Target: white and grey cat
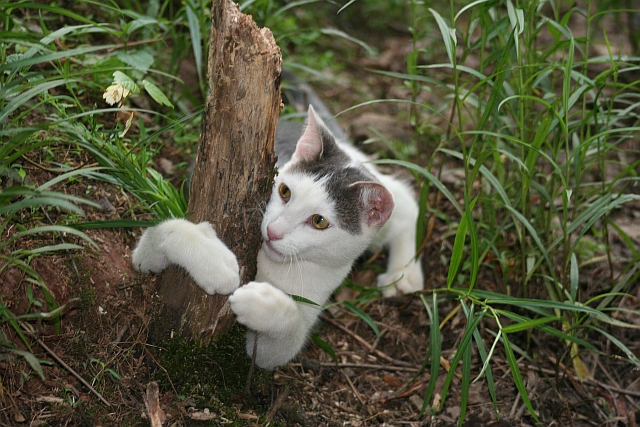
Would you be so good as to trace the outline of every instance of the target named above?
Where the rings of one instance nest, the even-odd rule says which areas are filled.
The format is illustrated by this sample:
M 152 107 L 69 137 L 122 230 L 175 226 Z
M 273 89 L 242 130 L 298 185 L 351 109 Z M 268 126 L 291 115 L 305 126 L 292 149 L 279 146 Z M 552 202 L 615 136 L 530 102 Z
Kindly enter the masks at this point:
M 168 220 L 145 231 L 133 253 L 133 267 L 142 272 L 159 272 L 171 264 L 181 265 L 207 293 L 231 294 L 229 301 L 238 321 L 247 327 L 246 350 L 251 356 L 257 338 L 256 362 L 260 367 L 270 370 L 287 363 L 301 350 L 324 304 L 350 271 L 354 262 L 364 251 L 385 246 L 389 251 L 387 272 L 378 276 L 377 282 L 385 296 L 412 292 L 423 289 L 423 274 L 415 253 L 415 227 L 418 208 L 409 186 L 396 178 L 379 173 L 363 154 L 350 145 L 336 139 L 310 105 L 306 128 L 297 143 L 290 144 L 288 125 L 279 124 L 276 148 L 279 169 L 261 226 L 263 244 L 258 253 L 257 275 L 254 281 L 240 287 L 238 264 L 234 255 L 217 237 L 209 222 L 195 224 L 183 219 Z M 297 295 L 316 302 L 319 306 L 293 300 L 290 295 Z

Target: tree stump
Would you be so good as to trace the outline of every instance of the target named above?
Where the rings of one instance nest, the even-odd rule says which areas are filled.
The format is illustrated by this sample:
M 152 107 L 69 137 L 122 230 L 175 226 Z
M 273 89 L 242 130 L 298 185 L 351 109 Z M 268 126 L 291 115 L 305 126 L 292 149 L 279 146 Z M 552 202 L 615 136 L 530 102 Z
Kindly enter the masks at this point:
M 238 259 L 242 284 L 252 280 L 256 273 L 256 256 L 261 244 L 260 222 L 262 216 L 259 210 L 269 198 L 275 161 L 274 142 L 277 121 L 281 109 L 280 82 L 282 63 L 280 52 L 269 29 L 259 29 L 249 16 L 242 14 L 238 6 L 230 0 L 213 0 L 208 75 L 210 94 L 206 103 L 206 111 L 193 175 L 189 205 L 190 220 L 196 223 L 203 221 L 211 222 L 219 237 L 234 253 Z M 225 295 L 208 295 L 197 286 L 183 269 L 171 266 L 160 277 L 159 296 L 163 305 L 151 326 L 150 340 L 160 342 L 175 332 L 206 343 L 212 336 L 224 334 L 235 321 Z

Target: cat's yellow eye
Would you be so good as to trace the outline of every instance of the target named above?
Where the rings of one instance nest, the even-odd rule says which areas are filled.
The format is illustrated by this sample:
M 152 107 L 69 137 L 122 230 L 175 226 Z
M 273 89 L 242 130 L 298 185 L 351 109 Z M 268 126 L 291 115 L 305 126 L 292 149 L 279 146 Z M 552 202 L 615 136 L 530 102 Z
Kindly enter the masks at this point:
M 312 216 L 311 221 L 313 225 L 316 229 L 325 229 L 329 226 L 329 222 L 322 216 L 318 214 L 316 214 Z
M 291 191 L 287 185 L 283 183 L 283 184 L 280 185 L 279 189 L 279 193 L 282 199 L 286 202 L 288 202 L 291 196 Z

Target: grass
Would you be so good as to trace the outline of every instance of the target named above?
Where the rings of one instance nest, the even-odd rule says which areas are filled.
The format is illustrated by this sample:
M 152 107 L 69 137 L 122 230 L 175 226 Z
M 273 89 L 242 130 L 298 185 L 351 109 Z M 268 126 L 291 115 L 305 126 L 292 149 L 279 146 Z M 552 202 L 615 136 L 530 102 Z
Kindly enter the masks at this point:
M 637 205 L 638 153 L 630 143 L 639 136 L 638 57 L 621 53 L 607 29 L 611 21 L 620 23 L 625 12 L 616 1 L 567 5 L 557 0 L 432 2 L 344 3 L 337 18 L 348 23 L 370 13 L 376 17 L 362 23 L 361 34 L 385 29 L 384 15 L 407 26 L 414 45 L 406 60 L 406 72 L 370 71 L 410 91 L 406 100 L 366 100 L 352 109 L 390 101 L 406 107 L 408 121 L 415 131 L 413 147 L 396 149 L 397 158 L 378 161 L 407 168 L 419 180 L 421 209 L 416 249 L 423 249 L 435 219 L 449 223 L 451 250 L 445 250 L 446 283 L 419 295 L 431 324 L 429 347 L 422 368 L 431 370 L 421 412 L 437 413 L 444 405 L 456 372 L 462 380 L 460 425 L 465 422 L 470 382 L 483 380 L 497 409 L 494 367 L 498 353 L 507 361 L 512 379 L 532 417 L 537 420 L 518 361 L 523 358 L 535 364 L 525 337 L 535 333 L 559 343 L 565 349 L 558 359 L 580 378 L 587 378 L 586 353 L 603 354 L 604 342 L 616 349 L 615 356 L 637 369 L 640 361 L 616 334 L 623 328 L 638 328 L 613 315 L 626 310 L 619 303 L 640 277 L 640 254 L 632 237 L 617 222 L 621 212 Z M 135 227 L 186 214 L 185 186 L 174 185 L 152 167 L 168 138 L 185 151 L 195 152 L 203 101 L 207 94 L 204 72 L 210 17 L 206 2 L 126 1 L 118 3 L 84 2 L 78 11 L 21 1 L 0 0 L 3 37 L 0 41 L 0 224 L 0 276 L 15 267 L 22 272 L 27 310 L 17 314 L 0 298 L 0 325 L 12 331 L 13 337 L 2 335 L 1 346 L 24 358 L 39 376 L 44 376 L 41 364 L 31 353 L 31 321 L 47 321 L 59 327 L 64 304 L 57 302 L 30 262 L 43 254 L 98 247 L 82 230 L 98 227 Z M 313 11 L 333 7 L 317 1 L 248 0 L 240 7 L 274 32 L 289 67 L 317 77 L 324 68 L 340 69 L 339 55 L 374 54 L 374 49 L 354 36 L 325 24 Z M 73 181 L 103 181 L 119 188 L 133 200 L 132 208 L 115 221 L 86 222 L 85 208 L 98 206 L 94 201 L 64 193 L 63 184 Z M 439 406 L 432 407 L 443 347 L 441 317 L 443 301 L 454 298 L 467 323 L 445 379 Z M 50 175 L 38 186 L 22 167 L 31 155 L 46 158 Z M 341 304 L 376 331 L 376 323 L 360 307 L 375 297 L 367 291 L 357 300 Z M 454 166 L 463 170 L 463 186 L 453 189 L 442 181 L 445 168 Z M 191 86 L 178 78 L 180 65 L 190 55 L 198 71 Z M 91 362 L 98 377 L 117 374 L 97 359 Z M 595 265 L 605 272 L 598 287 L 587 286 Z M 26 247 L 22 242 L 44 234 L 54 243 Z M 338 360 L 330 346 L 315 335 L 315 342 Z M 475 373 L 471 362 L 476 354 L 483 364 Z M 43 211 L 55 214 L 56 222 L 46 222 Z M 79 161 L 60 161 L 68 151 Z M 617 249 L 611 245 L 613 234 L 622 242 Z M 496 286 L 484 289 L 481 278 Z M 582 33 L 571 31 L 579 21 Z M 339 45 L 343 51 L 324 48 Z
M 169 74 L 153 69 L 153 51 L 162 42 L 148 40 L 169 38 L 173 27 L 167 21 L 139 15 L 132 11 L 105 6 L 107 14 L 117 12 L 130 19 L 115 25 L 93 21 L 89 11 L 99 7 L 98 3 L 85 2 L 86 15 L 55 6 L 35 4 L 27 1 L 0 1 L 0 16 L 3 33 L 0 43 L 0 174 L 0 232 L 3 238 L 0 244 L 0 277 L 6 277 L 11 270 L 19 270 L 21 279 L 14 287 L 23 286 L 28 304 L 18 314 L 4 295 L 0 295 L 0 326 L 9 328 L 0 337 L 1 348 L 24 358 L 40 377 L 44 375 L 41 363 L 31 352 L 33 321 L 51 323 L 59 333 L 62 312 L 67 305 L 57 302 L 38 272 L 31 265 L 38 256 L 78 251 L 87 246 L 99 251 L 98 245 L 78 228 L 78 223 L 84 222 L 85 229 L 92 226 L 84 221 L 86 207 L 100 209 L 95 201 L 65 193 L 64 186 L 70 182 L 102 180 L 126 188 L 138 201 L 138 209 L 113 225 L 123 226 L 141 225 L 136 216 L 143 212 L 153 212 L 154 221 L 171 216 L 184 216 L 187 211 L 184 195 L 148 165 L 162 144 L 157 141 L 164 132 L 180 133 L 194 116 L 169 110 L 164 114 L 154 110 L 143 113 L 152 116 L 154 130 L 147 135 L 145 125 L 140 120 L 137 134 L 126 136 L 128 128 L 113 122 L 112 116 L 120 109 L 97 107 L 99 97 L 116 73 L 116 84 L 125 81 L 123 70 L 140 80 L 147 93 L 162 106 L 172 106 L 166 95 L 152 82 L 161 80 L 176 81 Z M 31 158 L 46 160 L 39 166 L 47 171 L 45 182 L 37 184 L 22 165 Z M 177 105 L 184 106 L 187 98 L 177 89 L 168 96 L 181 97 Z M 98 164 L 87 167 L 80 162 L 90 154 Z M 129 107 L 130 117 L 142 113 L 142 109 Z M 169 70 L 176 72 L 180 58 L 176 57 Z M 59 28 L 56 19 L 66 20 L 67 24 Z M 73 161 L 59 162 L 71 153 Z
M 422 212 L 418 230 L 425 230 L 427 219 L 441 209 L 430 196 L 439 191 L 457 211 L 457 218 L 449 217 L 457 229 L 449 262 L 446 287 L 434 290 L 432 298 L 422 298 L 433 325 L 437 323 L 438 296 L 455 295 L 467 318 L 467 329 L 450 365 L 462 364 L 462 424 L 470 376 L 471 350 L 474 346 L 485 366 L 476 379 L 484 375 L 495 406 L 495 390 L 491 373 L 492 357 L 497 346 L 502 346 L 516 386 L 534 420 L 538 420 L 527 394 L 515 353 L 529 359 L 526 349 L 519 350 L 509 339 L 519 332 L 537 330 L 565 342 L 567 349 L 562 361 L 573 366 L 575 374 L 582 380 L 590 376 L 582 357 L 583 350 L 605 354 L 590 342 L 600 334 L 618 348 L 618 355 L 638 368 L 640 361 L 625 345 L 607 332 L 607 327 L 637 329 L 637 325 L 621 322 L 610 315 L 637 278 L 640 259 L 631 239 L 616 224 L 616 211 L 640 199 L 632 190 L 638 161 L 624 165 L 616 156 L 627 149 L 624 144 L 638 136 L 638 81 L 628 83 L 621 77 L 636 70 L 638 58 L 618 54 L 608 38 L 606 28 L 597 26 L 603 17 L 623 13 L 619 10 L 598 11 L 593 4 L 565 8 L 553 1 L 544 9 L 539 1 L 507 2 L 501 5 L 488 1 L 477 1 L 460 8 L 452 2 L 449 9 L 414 8 L 422 21 L 429 19 L 437 26 L 447 62 L 422 65 L 418 58 L 409 68 L 409 73 L 383 73 L 411 84 L 415 107 L 412 119 L 418 132 L 435 122 L 442 123 L 441 139 L 431 146 L 433 155 L 425 168 L 399 161 L 393 162 L 411 168 L 422 180 Z M 452 161 L 461 165 L 465 176 L 462 204 L 437 178 L 443 164 Z M 584 292 L 584 277 L 593 263 L 604 264 L 609 275 L 598 296 Z M 478 333 L 483 318 L 492 318 L 497 325 L 489 352 Z M 478 289 L 478 278 L 489 273 L 504 291 L 497 293 Z M 608 237 L 614 229 L 625 243 L 627 257 L 614 253 Z M 437 376 L 437 363 L 432 361 L 432 374 L 422 410 L 429 408 Z M 447 101 L 443 105 L 421 104 L 417 101 L 426 92 L 434 92 Z M 439 360 L 441 341 L 435 327 L 430 342 L 431 361 Z M 573 35 L 569 23 L 573 18 L 586 21 L 585 34 Z M 591 56 L 593 44 L 598 43 L 609 52 L 603 56 Z M 446 377 L 441 405 L 453 377 L 453 368 Z M 597 241 L 597 253 L 583 250 Z M 464 64 L 471 58 L 479 63 L 473 69 Z M 505 236 L 515 239 L 516 246 L 506 244 Z M 415 50 L 414 59 L 428 54 Z

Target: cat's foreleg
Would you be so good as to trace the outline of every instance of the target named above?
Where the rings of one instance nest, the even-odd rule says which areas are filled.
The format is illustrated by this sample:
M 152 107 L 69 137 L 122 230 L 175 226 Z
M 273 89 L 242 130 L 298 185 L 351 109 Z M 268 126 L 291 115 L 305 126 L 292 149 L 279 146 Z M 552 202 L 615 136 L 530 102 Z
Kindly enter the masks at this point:
M 150 228 L 145 231 L 133 253 L 132 258 L 133 265 L 136 270 L 146 273 L 151 272 L 157 273 L 163 270 L 171 264 L 175 264 L 184 268 L 201 288 L 210 294 L 228 294 L 237 289 L 240 283 L 238 263 L 235 256 L 217 236 L 210 223 L 202 222 L 198 224 L 182 219 L 172 219 Z
M 419 210 L 410 188 L 403 182 L 384 175 L 384 183 L 393 195 L 396 206 L 390 219 L 385 226 L 385 238 L 382 244 L 388 248 L 388 260 L 386 273 L 379 275 L 377 281 L 385 296 L 393 296 L 399 293 L 407 294 L 424 289 L 424 279 L 420 259 L 415 257 L 416 233 L 416 221 Z
M 250 282 L 236 290 L 229 298 L 232 311 L 237 315 L 237 321 L 248 328 L 246 347 L 247 353 L 251 358 L 254 347 L 254 343 L 257 337 L 256 360 L 257 365 L 265 369 L 271 370 L 288 362 L 298 353 L 304 344 L 308 334 L 319 313 L 320 309 L 311 306 L 305 307 L 295 301 L 288 295 L 279 289 L 266 282 Z
M 383 295 L 387 297 L 399 294 L 409 294 L 423 289 L 424 285 L 424 279 L 420 259 L 416 260 L 414 244 L 415 240 L 415 233 L 407 233 L 403 236 L 398 236 L 389 243 L 389 255 L 386 273 L 379 275 L 377 279 L 378 286 L 382 289 Z

